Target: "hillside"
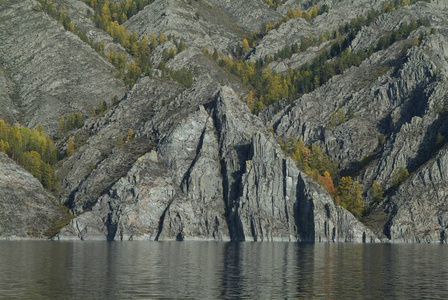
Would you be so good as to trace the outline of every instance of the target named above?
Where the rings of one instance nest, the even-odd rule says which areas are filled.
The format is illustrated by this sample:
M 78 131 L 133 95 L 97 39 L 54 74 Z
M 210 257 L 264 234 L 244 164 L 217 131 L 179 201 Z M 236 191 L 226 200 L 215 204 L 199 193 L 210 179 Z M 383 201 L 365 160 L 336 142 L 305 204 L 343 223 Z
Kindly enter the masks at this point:
M 446 243 L 448 223 L 447 175 L 448 101 L 448 3 L 442 0 L 412 1 L 357 0 L 283 1 L 280 6 L 269 5 L 263 0 L 199 0 L 137 1 L 131 6 L 120 6 L 120 1 L 101 1 L 98 7 L 90 1 L 72 0 L 36 1 L 5 0 L 0 5 L 0 119 L 32 128 L 40 124 L 55 141 L 59 153 L 56 168 L 59 188 L 41 192 L 51 208 L 57 197 L 73 217 L 52 239 L 165 240 L 216 240 L 372 242 L 415 242 Z M 83 120 L 72 127 L 70 117 L 79 113 Z M 25 209 L 23 203 L 17 202 L 17 212 Z M 0 231 L 0 236 L 9 236 L 9 231 Z M 74 151 L 67 145 L 74 139 Z M 42 221 L 42 233 L 49 224 Z

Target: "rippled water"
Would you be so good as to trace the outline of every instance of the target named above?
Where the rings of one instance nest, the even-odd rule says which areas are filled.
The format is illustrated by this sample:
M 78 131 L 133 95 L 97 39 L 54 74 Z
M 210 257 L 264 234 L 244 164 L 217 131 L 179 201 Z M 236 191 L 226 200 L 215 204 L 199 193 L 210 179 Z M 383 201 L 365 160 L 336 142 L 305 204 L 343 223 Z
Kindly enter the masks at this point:
M 446 299 L 448 295 L 448 247 L 443 245 L 337 244 L 255 243 L 179 242 L 18 242 L 0 242 L 0 298 L 39 299 L 152 299 L 168 298 L 229 299 L 249 298 L 254 299 L 291 298 L 362 299 Z

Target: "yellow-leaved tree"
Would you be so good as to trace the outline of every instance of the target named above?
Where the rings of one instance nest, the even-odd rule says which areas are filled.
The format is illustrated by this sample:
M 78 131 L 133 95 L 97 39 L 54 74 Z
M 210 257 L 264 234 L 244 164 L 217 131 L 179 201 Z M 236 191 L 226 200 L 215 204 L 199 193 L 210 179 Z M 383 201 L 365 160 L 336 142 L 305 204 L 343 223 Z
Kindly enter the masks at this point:
M 70 136 L 67 143 L 67 147 L 66 152 L 67 156 L 69 156 L 73 154 L 75 149 L 74 148 L 74 141 L 72 137 L 73 136 Z
M 362 186 L 359 182 L 355 181 L 349 176 L 340 178 L 339 184 L 336 191 L 336 203 L 340 205 L 349 211 L 358 218 L 361 217 L 364 207 L 364 203 L 362 195 Z
M 243 53 L 246 53 L 248 51 L 250 47 L 249 46 L 248 40 L 247 39 L 243 39 L 242 44 L 242 49 Z

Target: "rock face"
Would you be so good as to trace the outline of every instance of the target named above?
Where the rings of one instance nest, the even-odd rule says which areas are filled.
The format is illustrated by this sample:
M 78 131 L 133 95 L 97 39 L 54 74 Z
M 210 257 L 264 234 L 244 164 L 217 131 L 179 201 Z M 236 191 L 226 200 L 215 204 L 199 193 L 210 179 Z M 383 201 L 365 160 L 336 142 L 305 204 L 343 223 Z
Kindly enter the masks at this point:
M 57 201 L 54 197 L 44 189 L 37 179 L 20 167 L 5 154 L 0 151 L 0 239 L 42 238 L 47 238 L 56 233 L 57 224 L 65 221 L 66 216 L 62 207 L 58 206 Z
M 386 226 L 385 232 L 392 241 L 397 242 L 428 243 L 435 243 L 439 242 L 445 244 L 448 242 L 447 234 L 448 226 L 448 207 L 446 202 L 448 195 L 447 181 L 448 159 L 447 149 L 445 147 L 437 156 L 432 159 L 420 170 L 412 176 L 390 197 L 390 201 L 385 209 L 391 216 Z
M 110 240 L 196 240 L 339 242 L 447 242 L 447 187 L 448 91 L 448 4 L 443 0 L 421 1 L 383 13 L 368 26 L 363 26 L 348 47 L 351 52 L 374 49 L 380 39 L 403 24 L 426 18 L 429 23 L 414 30 L 407 39 L 395 41 L 390 47 L 372 54 L 358 66 L 347 69 L 310 93 L 269 106 L 258 115 L 252 114 L 242 100 L 253 87 L 219 66 L 219 62 L 203 54 L 204 46 L 237 58 L 243 37 L 285 17 L 289 8 L 310 9 L 312 1 L 288 0 L 275 10 L 260 0 L 210 0 L 206 1 L 156 0 L 133 16 L 122 25 L 138 34 L 165 33 L 187 42 L 187 49 L 165 63 L 170 70 L 191 69 L 195 82 L 187 88 L 159 69 L 163 51 L 176 46 L 170 40 L 152 49 L 153 77 L 141 76 L 132 89 L 127 92 L 114 67 L 90 47 L 43 12 L 33 9 L 34 1 L 7 0 L 0 3 L 0 118 L 34 127 L 41 122 L 50 134 L 55 135 L 59 116 L 80 111 L 86 116 L 87 108 L 104 100 L 110 104 L 114 95 L 119 99 L 103 114 L 86 118 L 83 127 L 68 133 L 76 137 L 76 152 L 57 163 L 57 175 L 60 180 L 59 201 L 67 206 L 73 218 L 53 239 Z M 46 236 L 60 215 L 53 196 L 43 190 L 36 180 L 0 153 L 0 215 L 0 234 L 4 236 Z M 297 168 L 293 161 L 283 153 L 276 139 L 289 137 L 300 138 L 306 143 L 317 143 L 330 157 L 338 159 L 340 175 L 351 175 L 363 185 L 366 204 L 377 204 L 361 223 L 351 213 L 336 205 L 326 190 Z M 327 5 L 330 11 L 309 21 L 302 18 L 288 20 L 262 37 L 241 59 L 255 61 L 312 35 L 317 38 L 372 10 L 383 10 L 386 0 L 321 0 L 318 5 Z M 125 54 L 129 63 L 134 58 L 88 18 L 89 7 L 80 0 L 61 0 L 74 23 L 96 42 L 102 42 Z M 312 62 L 321 51 L 329 50 L 336 39 L 326 41 L 268 65 L 275 71 L 284 73 Z M 385 191 L 383 201 L 374 200 L 371 189 L 375 179 Z M 337 124 L 331 121 L 338 111 L 346 116 Z M 11 190 L 24 182 L 29 184 L 16 195 Z M 67 136 L 56 142 L 64 153 Z M 398 171 L 407 169 L 409 177 L 397 178 Z M 19 211 L 17 222 L 11 219 L 12 211 Z M 29 216 L 33 222 L 25 224 Z
M 330 196 L 319 186 L 298 170 L 292 160 L 284 156 L 272 136 L 238 99 L 232 89 L 223 86 L 215 95 L 212 101 L 203 105 L 187 114 L 183 111 L 171 117 L 178 122 L 161 135 L 157 148 L 140 157 L 127 174 L 116 181 L 105 195 L 101 196 L 91 210 L 73 219 L 70 224 L 60 232 L 57 239 L 144 239 L 148 240 L 185 239 L 274 241 L 336 241 L 357 242 L 377 240 L 373 233 L 343 209 L 335 206 Z

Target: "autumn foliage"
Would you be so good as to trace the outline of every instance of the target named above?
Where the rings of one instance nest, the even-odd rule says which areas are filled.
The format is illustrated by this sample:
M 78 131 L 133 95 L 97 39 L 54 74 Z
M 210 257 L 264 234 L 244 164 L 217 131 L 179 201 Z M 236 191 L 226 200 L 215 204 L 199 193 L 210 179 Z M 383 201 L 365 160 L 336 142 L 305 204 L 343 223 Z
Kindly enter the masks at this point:
M 31 129 L 16 125 L 11 126 L 0 118 L 0 151 L 4 152 L 15 161 L 29 172 L 40 181 L 47 189 L 52 190 L 56 187 L 57 182 L 54 170 L 54 165 L 57 160 L 57 150 L 52 140 L 46 136 L 43 128 L 40 124 L 36 129 Z
M 362 185 L 348 176 L 340 178 L 338 171 L 338 164 L 336 160 L 329 157 L 321 148 L 314 144 L 307 147 L 301 139 L 297 140 L 293 138 L 289 138 L 279 141 L 282 148 L 294 161 L 300 169 L 319 183 L 328 193 L 334 200 L 336 204 L 341 206 L 353 213 L 357 218 L 361 217 L 364 207 L 364 201 L 362 195 Z

